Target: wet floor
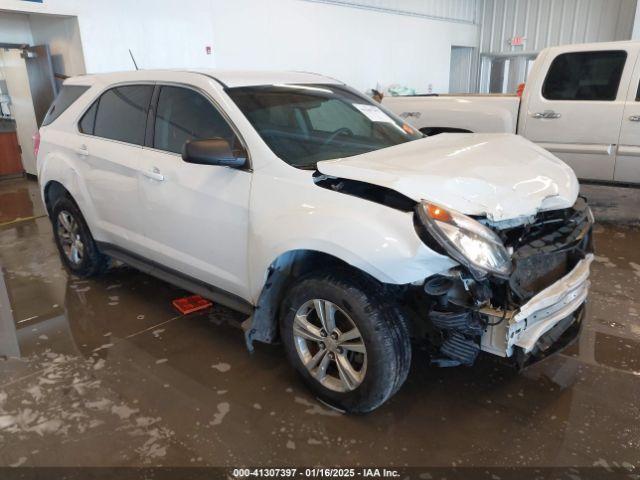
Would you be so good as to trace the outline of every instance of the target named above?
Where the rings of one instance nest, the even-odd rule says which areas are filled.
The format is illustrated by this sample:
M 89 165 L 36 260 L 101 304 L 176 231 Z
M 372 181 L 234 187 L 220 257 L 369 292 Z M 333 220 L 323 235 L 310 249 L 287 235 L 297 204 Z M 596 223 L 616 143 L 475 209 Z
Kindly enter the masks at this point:
M 60 264 L 34 181 L 0 181 L 0 352 L 6 356 L 0 363 L 0 465 L 49 466 L 333 465 L 458 466 L 609 466 L 631 470 L 640 465 L 640 237 L 639 191 L 598 188 L 585 189 L 594 199 L 597 218 L 616 223 L 599 223 L 596 228 L 597 256 L 586 326 L 578 344 L 519 374 L 488 358 L 470 368 L 440 369 L 428 365 L 425 355 L 416 352 L 408 381 L 398 394 L 380 409 L 366 416 L 344 416 L 318 403 L 295 376 L 279 346 L 259 345 L 254 354 L 247 353 L 237 323 L 242 317 L 221 307 L 202 314 L 179 316 L 170 303 L 185 292 L 123 266 L 98 279 L 83 280 L 69 276 Z

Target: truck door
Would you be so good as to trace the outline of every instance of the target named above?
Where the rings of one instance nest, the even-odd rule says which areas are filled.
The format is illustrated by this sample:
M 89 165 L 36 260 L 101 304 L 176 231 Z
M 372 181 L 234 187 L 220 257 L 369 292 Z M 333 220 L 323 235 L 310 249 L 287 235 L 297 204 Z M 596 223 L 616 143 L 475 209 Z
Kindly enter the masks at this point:
M 619 142 L 615 166 L 614 179 L 617 182 L 621 182 L 640 183 L 640 62 L 636 61 L 634 72 L 628 89 L 626 102 L 623 115 Z
M 532 90 L 525 100 L 526 112 L 520 133 L 559 157 L 572 167 L 579 178 L 613 181 L 616 152 L 627 91 L 635 61 L 636 50 L 614 49 L 592 49 L 588 51 L 558 52 L 554 50 L 543 59 L 544 64 Z

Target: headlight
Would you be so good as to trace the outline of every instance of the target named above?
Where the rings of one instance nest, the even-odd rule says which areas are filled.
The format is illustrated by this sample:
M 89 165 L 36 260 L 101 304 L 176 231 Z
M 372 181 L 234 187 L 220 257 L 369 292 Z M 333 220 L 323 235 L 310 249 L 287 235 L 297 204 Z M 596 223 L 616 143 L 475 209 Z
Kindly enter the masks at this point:
M 423 201 L 417 208 L 418 214 L 423 224 L 438 243 L 452 258 L 469 268 L 476 277 L 482 277 L 487 273 L 493 273 L 506 278 L 511 271 L 512 266 L 510 255 L 500 238 L 491 230 L 475 220 L 465 215 Z

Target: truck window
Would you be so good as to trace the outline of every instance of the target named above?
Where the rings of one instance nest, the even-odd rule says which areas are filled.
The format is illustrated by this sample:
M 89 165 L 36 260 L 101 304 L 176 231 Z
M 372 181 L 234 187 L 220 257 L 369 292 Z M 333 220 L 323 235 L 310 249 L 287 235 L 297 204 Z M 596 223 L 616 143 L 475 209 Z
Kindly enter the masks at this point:
M 620 81 L 627 55 L 625 51 L 598 51 L 566 53 L 557 56 L 553 61 L 546 76 L 542 89 L 542 96 L 548 100 L 591 101 L 612 101 L 616 98 Z

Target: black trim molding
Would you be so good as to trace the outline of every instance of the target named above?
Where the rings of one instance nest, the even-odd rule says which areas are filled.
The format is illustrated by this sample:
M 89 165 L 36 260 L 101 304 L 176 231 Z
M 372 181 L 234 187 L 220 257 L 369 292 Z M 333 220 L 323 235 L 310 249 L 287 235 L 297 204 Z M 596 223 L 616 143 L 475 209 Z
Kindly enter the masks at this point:
M 220 304 L 245 314 L 249 315 L 253 313 L 254 307 L 244 299 L 236 295 L 204 282 L 145 258 L 114 245 L 104 242 L 96 242 L 98 248 L 101 252 L 145 273 L 189 291 L 202 296 Z

